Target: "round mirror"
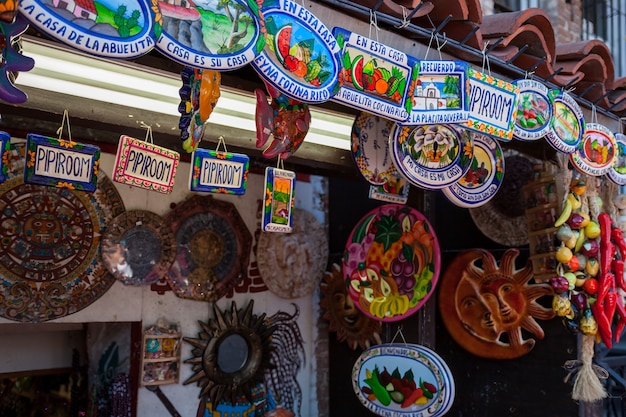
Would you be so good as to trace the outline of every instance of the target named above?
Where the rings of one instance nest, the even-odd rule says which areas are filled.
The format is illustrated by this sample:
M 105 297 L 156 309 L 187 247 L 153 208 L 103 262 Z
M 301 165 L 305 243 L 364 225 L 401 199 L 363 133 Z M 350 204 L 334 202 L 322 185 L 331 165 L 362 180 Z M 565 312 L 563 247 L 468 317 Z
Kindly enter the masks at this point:
M 224 338 L 220 343 L 217 349 L 217 364 L 219 369 L 224 373 L 231 374 L 241 370 L 245 365 L 248 359 L 249 348 L 245 338 L 239 334 L 234 333 Z

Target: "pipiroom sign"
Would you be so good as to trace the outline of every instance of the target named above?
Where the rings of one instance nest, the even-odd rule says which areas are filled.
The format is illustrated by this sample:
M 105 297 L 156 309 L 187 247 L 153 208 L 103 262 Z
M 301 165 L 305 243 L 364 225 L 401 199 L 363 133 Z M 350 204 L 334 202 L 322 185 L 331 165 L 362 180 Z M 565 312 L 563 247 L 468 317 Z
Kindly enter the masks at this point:
M 192 155 L 189 186 L 190 191 L 240 195 L 245 193 L 247 184 L 249 165 L 249 157 L 244 154 L 231 153 L 214 150 L 208 150 L 199 148 L 194 151 Z
M 130 136 L 122 135 L 118 145 L 113 176 L 113 181 L 166 194 L 171 193 L 180 157 L 179 153 Z
M 27 183 L 50 186 L 61 188 L 70 188 L 75 190 L 91 192 L 95 191 L 97 184 L 97 179 L 100 154 L 100 148 L 96 146 L 83 144 L 69 140 L 57 139 L 31 133 L 27 134 L 27 156 L 23 179 Z

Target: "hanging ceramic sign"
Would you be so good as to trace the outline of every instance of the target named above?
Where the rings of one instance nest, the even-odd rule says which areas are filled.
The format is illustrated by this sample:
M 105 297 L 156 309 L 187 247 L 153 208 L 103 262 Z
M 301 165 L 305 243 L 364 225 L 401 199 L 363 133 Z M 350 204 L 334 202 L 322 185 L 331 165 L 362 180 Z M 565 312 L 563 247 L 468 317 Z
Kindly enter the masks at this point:
M 245 0 L 232 0 L 225 2 L 215 0 L 171 2 L 160 0 L 157 3 L 162 19 L 155 22 L 155 32 L 160 34 L 156 42 L 156 48 L 165 55 L 182 64 L 198 68 L 224 71 L 237 69 L 250 63 L 255 57 L 255 48 L 259 35 L 259 27 Z
M 100 148 L 96 146 L 78 143 L 70 140 L 57 139 L 30 133 L 27 136 L 27 157 L 24 172 L 24 179 L 26 183 L 43 185 L 62 188 L 66 187 L 82 191 L 92 192 L 96 190 L 100 152 Z
M 136 187 L 167 194 L 172 192 L 175 177 L 180 158 L 179 153 L 130 136 L 122 135 L 119 140 L 113 176 L 113 181 Z
M 468 170 L 473 157 L 472 137 L 468 131 L 456 125 L 450 124 L 432 124 L 434 125 L 411 126 L 396 125 L 390 139 L 390 146 L 395 166 L 410 182 L 420 187 L 428 189 L 440 189 L 448 186 L 459 180 Z
M 190 191 L 240 195 L 245 193 L 247 185 L 249 164 L 249 158 L 246 154 L 231 153 L 223 151 L 211 150 L 207 150 L 198 148 L 192 153 L 189 187 Z
M 267 167 L 265 171 L 265 192 L 264 209 L 262 219 L 262 230 L 266 232 L 275 232 L 290 233 L 292 230 L 292 217 L 295 200 L 295 189 L 296 177 L 295 172 L 277 168 Z
M 250 63 L 263 79 L 294 99 L 307 103 L 320 103 L 330 100 L 337 92 L 339 88 L 338 76 L 340 67 L 339 58 L 339 46 L 331 32 L 310 10 L 291 0 L 262 0 L 254 4 L 259 6 L 254 12 L 263 33 L 256 45 L 258 56 Z
M 626 185 L 626 136 L 622 133 L 615 133 L 614 136 L 616 143 L 616 152 L 615 163 L 609 169 L 607 173 L 608 178 L 612 181 L 618 185 Z
M 516 85 L 475 70 L 471 66 L 468 70 L 468 77 L 470 86 L 469 103 L 469 120 L 464 124 L 467 128 L 503 141 L 511 141 L 513 136 L 513 126 L 518 109 L 517 102 L 519 89 Z
M 392 121 L 379 116 L 364 112 L 360 112 L 356 117 L 352 127 L 351 136 L 351 146 L 353 158 L 356 165 L 364 179 L 371 184 L 376 185 L 382 185 L 388 182 L 397 171 L 392 159 L 389 148 L 389 138 L 394 125 Z
M 550 127 L 546 135 L 546 138 L 549 144 L 558 151 L 566 154 L 570 154 L 575 152 L 583 137 L 585 129 L 585 124 L 583 111 L 573 98 L 567 93 L 560 90 L 550 90 L 549 97 L 552 108 L 552 117 L 550 120 Z
M 612 132 L 606 127 L 597 123 L 587 123 L 585 129 L 584 135 L 575 152 L 570 154 L 570 160 L 576 169 L 585 174 L 593 176 L 601 176 L 608 173 L 610 169 L 614 166 L 618 151 L 616 141 Z
M 410 115 L 407 124 L 416 125 L 447 123 L 465 123 L 469 117 L 469 81 L 467 76 L 468 64 L 462 61 L 440 60 L 419 60 L 411 75 L 411 88 L 409 92 L 412 102 Z
M 11 136 L 6 132 L 0 130 L 0 183 L 4 182 L 7 177 L 8 168 L 7 164 L 8 164 L 10 148 L 10 142 Z
M 396 204 L 406 204 L 408 200 L 410 185 L 406 178 L 405 178 L 399 174 L 395 174 L 390 177 L 388 181 L 381 185 L 370 185 L 369 198 Z
M 377 415 L 393 417 L 436 417 L 445 415 L 452 406 L 455 396 L 455 385 L 453 376 L 447 364 L 437 353 L 421 345 L 402 343 L 392 343 L 373 346 L 363 352 L 355 362 L 352 372 L 352 383 L 354 391 L 362 404 L 369 410 Z
M 404 53 L 373 40 L 335 26 L 333 33 L 341 49 L 341 67 L 339 77 L 342 86 L 333 100 L 346 104 L 352 107 L 396 121 L 403 122 L 408 119 L 410 109 L 405 108 L 408 87 L 413 65 L 415 60 Z
M 151 11 L 151 1 L 144 0 L 97 2 L 86 0 L 81 2 L 67 1 L 21 0 L 19 7 L 20 11 L 30 22 L 34 26 L 51 37 L 89 54 L 106 57 L 126 59 L 138 57 L 150 51 L 155 45 L 155 36 L 153 30 L 154 17 Z
M 442 189 L 443 193 L 451 202 L 460 207 L 469 208 L 479 207 L 488 202 L 498 191 L 502 182 L 504 174 L 504 159 L 501 147 L 497 139 L 474 132 L 472 135 L 474 148 L 473 158 L 470 166 L 465 175 L 459 180 L 448 187 Z
M 513 82 L 519 87 L 517 106 L 517 111 L 513 131 L 513 138 L 523 141 L 535 141 L 543 138 L 549 132 L 553 108 L 550 102 L 548 88 L 543 84 L 537 81 L 529 79 L 521 79 Z
M 428 220 L 418 211 L 410 207 L 396 204 L 387 204 L 372 210 L 359 221 L 352 231 L 347 242 L 342 261 L 343 274 L 349 294 L 355 305 L 365 314 L 372 318 L 387 322 L 397 321 L 407 317 L 416 312 L 428 299 L 433 292 L 440 272 L 440 252 L 437 238 Z

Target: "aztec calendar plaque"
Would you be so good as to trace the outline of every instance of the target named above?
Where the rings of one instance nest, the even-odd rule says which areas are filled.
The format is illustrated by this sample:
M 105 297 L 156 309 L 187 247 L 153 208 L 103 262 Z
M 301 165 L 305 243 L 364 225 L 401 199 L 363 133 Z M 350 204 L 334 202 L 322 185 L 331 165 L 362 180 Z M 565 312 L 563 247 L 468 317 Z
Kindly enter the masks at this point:
M 99 170 L 97 187 L 94 193 L 86 193 L 65 188 L 58 188 L 23 183 L 23 147 L 12 148 L 12 164 L 7 180 L 0 185 L 0 303 L 0 315 L 8 319 L 23 322 L 42 322 L 66 316 L 80 311 L 101 297 L 114 283 L 115 279 L 106 269 L 102 262 L 99 249 L 101 235 L 110 220 L 125 211 L 123 202 L 115 187 L 103 171 Z
M 211 195 L 207 196 L 194 195 L 179 204 L 165 216 L 165 222 L 171 225 L 177 242 L 177 251 L 175 259 L 166 277 L 171 288 L 178 297 L 189 299 L 214 302 L 224 296 L 243 276 L 248 266 L 252 243 L 252 236 L 236 208 L 233 204 L 215 199 Z

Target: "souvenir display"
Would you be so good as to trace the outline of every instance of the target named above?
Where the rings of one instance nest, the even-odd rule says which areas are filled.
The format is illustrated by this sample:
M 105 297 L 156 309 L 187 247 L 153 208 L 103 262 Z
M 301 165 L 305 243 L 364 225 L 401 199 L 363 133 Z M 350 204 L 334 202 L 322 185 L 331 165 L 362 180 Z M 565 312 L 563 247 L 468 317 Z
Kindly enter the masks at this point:
M 193 373 L 182 385 L 197 383 L 201 388 L 198 398 L 208 398 L 215 407 L 224 401 L 232 404 L 240 397 L 252 398 L 253 391 L 258 384 L 263 382 L 265 370 L 270 366 L 273 327 L 269 325 L 264 314 L 260 315 L 253 313 L 254 300 L 250 300 L 244 308 L 238 308 L 234 300 L 230 308 L 223 311 L 214 302 L 213 306 L 214 318 L 206 322 L 198 321 L 202 329 L 196 338 L 186 337 L 182 339 L 192 346 L 192 357 L 184 360 L 184 364 L 191 364 Z
M 0 206 L 4 207 L 0 214 L 0 251 L 7 256 L 0 257 L 0 314 L 7 319 L 22 322 L 42 322 L 59 318 L 75 313 L 87 307 L 103 295 L 116 281 L 103 264 L 99 249 L 102 234 L 112 219 L 125 211 L 124 204 L 115 187 L 103 171 L 99 170 L 96 190 L 92 194 L 65 188 L 56 188 L 24 183 L 23 178 L 24 155 L 25 147 L 21 145 L 12 148 L 11 152 L 18 152 L 22 157 L 17 161 L 13 159 L 6 181 L 0 185 Z
M 534 284 L 530 282 L 533 278 L 532 266 L 529 261 L 521 270 L 516 268 L 515 261 L 519 254 L 519 249 L 511 248 L 504 253 L 499 265 L 494 257 L 489 251 L 482 249 L 472 249 L 464 251 L 455 258 L 445 271 L 440 284 L 438 304 L 445 327 L 456 342 L 463 348 L 474 355 L 491 359 L 511 359 L 525 355 L 533 349 L 537 340 L 544 339 L 544 331 L 535 319 L 551 320 L 555 315 L 552 309 L 545 307 L 538 301 L 541 297 L 554 295 L 554 289 L 547 283 Z M 526 338 L 526 332 L 533 337 Z
M 461 124 L 467 121 L 469 117 L 469 81 L 467 73 L 469 67 L 468 63 L 461 61 L 448 61 L 420 60 L 412 73 L 410 87 L 408 93 L 412 95 L 412 103 L 410 116 L 406 124 L 415 125 L 434 125 L 448 123 Z
M 413 66 L 416 60 L 397 50 L 373 40 L 339 27 L 334 27 L 333 33 L 341 50 L 341 67 L 339 77 L 341 87 L 338 93 L 334 96 L 333 100 L 350 105 L 351 107 L 395 121 L 402 122 L 407 121 L 413 101 L 407 100 Z
M 548 95 L 552 109 L 552 117 L 550 120 L 550 127 L 545 137 L 547 141 L 553 148 L 562 153 L 569 154 L 574 153 L 582 140 L 585 130 L 585 123 L 583 111 L 570 94 L 560 90 L 551 90 Z
M 211 417 L 234 416 L 264 416 L 263 412 L 267 409 L 268 405 L 265 390 L 262 383 L 254 385 L 250 391 L 250 399 L 243 395 L 234 398 L 230 401 L 221 400 L 218 404 L 214 405 L 209 396 L 203 397 L 199 405 L 198 411 L 196 417 Z
M 115 278 L 128 285 L 144 285 L 156 282 L 167 274 L 177 253 L 176 240 L 169 224 L 165 223 L 162 217 L 154 213 L 143 210 L 131 210 L 123 213 L 114 218 L 109 224 L 102 238 L 101 247 L 101 254 L 104 265 Z
M 250 63 L 256 55 L 255 48 L 259 35 L 259 29 L 246 1 L 240 0 L 232 0 L 226 3 L 215 0 L 209 0 L 189 2 L 171 2 L 160 0 L 152 2 L 160 14 L 156 17 L 154 30 L 157 35 L 156 48 L 166 56 L 184 65 L 202 69 L 224 71 L 237 69 Z
M 369 198 L 396 204 L 406 204 L 408 200 L 410 185 L 406 178 L 397 173 L 391 176 L 388 181 L 381 185 L 370 185 Z
M 415 185 L 427 189 L 439 189 L 449 186 L 463 177 L 470 167 L 473 158 L 474 148 L 471 135 L 468 131 L 456 125 L 446 124 L 432 124 L 434 125 L 410 126 L 396 125 L 390 138 L 390 145 L 394 164 L 402 175 Z
M 261 0 L 255 3 L 256 10 L 253 10 L 263 36 L 259 37 L 256 47 L 258 54 L 251 64 L 263 80 L 291 98 L 306 103 L 320 103 L 330 100 L 338 91 L 340 86 L 338 76 L 340 67 L 339 54 L 339 45 L 329 29 L 308 9 L 296 2 L 289 0 Z
M 240 195 L 245 193 L 248 179 L 249 159 L 248 155 L 216 150 L 207 150 L 198 148 L 192 153 L 189 187 L 190 191 Z
M 445 415 L 452 406 L 455 396 L 455 385 L 453 376 L 446 362 L 435 352 L 421 345 L 409 344 L 391 343 L 374 346 L 364 351 L 354 364 L 352 374 L 352 383 L 355 394 L 366 408 L 377 415 L 396 417 L 437 417 Z
M 178 383 L 180 374 L 181 346 L 182 337 L 178 324 L 170 324 L 164 319 L 160 319 L 157 323 L 146 328 L 143 333 L 142 346 L 143 346 L 140 367 L 141 372 L 140 381 L 140 386 L 152 386 Z M 162 327 L 161 324 L 165 324 L 168 327 Z
M 136 187 L 167 194 L 172 192 L 175 177 L 180 158 L 179 153 L 143 140 L 122 135 L 118 144 L 113 175 L 113 181 Z
M 601 176 L 606 174 L 614 167 L 618 153 L 617 143 L 613 133 L 606 127 L 597 123 L 587 123 L 585 129 L 582 140 L 579 143 L 576 150 L 570 154 L 570 160 L 575 168 L 584 174 L 592 176 Z
M 8 164 L 10 152 L 10 148 L 11 138 L 9 133 L 3 131 L 0 131 L 0 183 L 4 182 L 7 176 L 8 170 Z
M 346 342 L 350 349 L 355 350 L 359 347 L 361 349 L 366 349 L 373 345 L 377 345 L 382 343 L 380 335 L 382 328 L 382 322 L 367 316 L 358 309 L 347 291 L 342 272 L 341 266 L 333 264 L 330 271 L 325 272 L 323 280 L 320 286 L 322 295 L 320 299 L 319 304 L 323 312 L 323 319 L 329 322 L 328 330 L 335 333 L 339 342 Z
M 469 129 L 503 141 L 510 141 L 513 136 L 513 128 L 518 110 L 517 100 L 518 100 L 519 87 L 516 85 L 475 70 L 471 66 L 468 70 L 468 77 L 470 86 L 469 103 L 469 119 L 464 125 Z
M 473 133 L 472 138 L 474 149 L 472 163 L 464 176 L 455 183 L 448 187 L 442 189 L 443 193 L 451 202 L 460 207 L 472 208 L 486 204 L 498 192 L 505 174 L 505 162 L 501 147 L 496 139 L 477 133 Z
M 622 133 L 615 133 L 614 135 L 616 147 L 615 148 L 615 160 L 614 164 L 610 167 L 607 173 L 608 178 L 612 181 L 618 185 L 626 185 L 626 136 Z
M 519 94 L 517 102 L 517 111 L 513 131 L 513 138 L 523 141 L 534 141 L 542 139 L 549 132 L 552 117 L 553 107 L 550 101 L 548 88 L 540 82 L 529 79 L 521 79 L 513 82 L 519 87 Z
M 30 71 L 34 66 L 34 60 L 20 53 L 20 48 L 16 49 L 15 46 L 19 44 L 19 37 L 27 30 L 29 26 L 25 18 L 19 14 L 15 16 L 15 10 L 8 10 L 0 20 L 0 37 L 3 45 L 0 66 L 0 99 L 10 104 L 19 104 L 24 103 L 27 99 L 27 94 L 22 91 L 15 86 L 14 82 L 20 72 Z M 13 4 L 17 7 L 18 1 Z
M 310 212 L 295 207 L 294 212 L 293 230 L 289 233 L 275 233 L 263 232 L 259 237 L 256 255 L 259 271 L 264 282 L 272 293 L 280 297 L 290 299 L 311 295 L 319 285 L 324 273 L 328 260 L 328 242 L 325 229 Z
M 438 240 L 429 222 L 419 211 L 407 206 L 388 204 L 374 209 L 362 218 L 356 225 L 349 236 L 343 256 L 343 273 L 349 295 L 356 306 L 365 314 L 374 319 L 388 322 L 404 319 L 417 311 L 433 293 L 439 277 L 441 258 Z
M 212 195 L 205 196 L 193 195 L 173 208 L 164 218 L 165 222 L 171 225 L 177 242 L 177 255 L 166 277 L 171 288 L 178 297 L 202 301 L 215 301 L 223 297 L 244 275 L 249 262 L 252 237 L 235 206 L 231 203 L 213 199 Z
M 393 163 L 389 147 L 389 137 L 394 126 L 393 122 L 385 118 L 368 113 L 360 112 L 356 117 L 352 127 L 351 136 L 351 144 L 352 154 L 356 165 L 364 179 L 372 185 L 382 185 L 388 183 L 397 173 L 397 169 Z
M 34 0 L 20 0 L 19 7 L 21 14 L 27 18 L 33 26 L 52 38 L 92 55 L 114 58 L 128 59 L 137 57 L 145 54 L 152 50 L 156 42 L 153 23 L 155 19 L 151 7 L 153 2 L 146 0 L 134 0 L 130 2 L 115 0 L 105 3 L 88 2 L 78 5 L 73 2 Z
M 261 148 L 268 145 L 263 151 L 263 156 L 270 159 L 278 156 L 283 160 L 295 153 L 302 144 L 309 129 L 311 121 L 310 111 L 307 104 L 288 96 L 265 80 L 265 87 L 271 97 L 268 103 L 268 96 L 260 89 L 255 89 L 256 103 L 255 119 L 256 127 L 256 147 Z
M 262 231 L 267 232 L 272 232 L 291 233 L 293 226 L 293 209 L 295 201 L 295 187 L 296 177 L 295 172 L 277 168 L 267 167 L 265 171 L 265 180 L 264 178 L 265 190 L 264 207 L 262 217 Z

